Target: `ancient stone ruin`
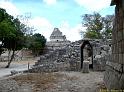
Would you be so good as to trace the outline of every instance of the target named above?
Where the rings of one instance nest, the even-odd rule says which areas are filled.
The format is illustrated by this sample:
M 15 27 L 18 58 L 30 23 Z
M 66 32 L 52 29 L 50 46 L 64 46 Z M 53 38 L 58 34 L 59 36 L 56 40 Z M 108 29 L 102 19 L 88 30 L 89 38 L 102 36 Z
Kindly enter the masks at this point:
M 51 35 L 50 36 L 50 42 L 49 40 L 46 44 L 48 49 L 56 50 L 57 49 L 61 49 L 66 47 L 66 45 L 70 44 L 70 41 L 67 40 L 65 35 L 63 35 L 61 31 L 60 32 L 59 28 L 54 28 L 54 29 Z
M 28 71 L 33 72 L 47 72 L 64 71 L 82 71 L 82 69 L 85 69 L 84 71 L 88 71 L 89 73 L 89 68 L 95 71 L 101 71 L 105 70 L 105 65 L 107 60 L 108 62 L 111 52 L 111 40 L 108 39 L 105 43 L 103 40 L 104 39 L 85 39 L 73 42 L 71 42 L 65 39 L 66 37 L 62 35 L 62 33 L 58 28 L 54 28 L 54 29 L 50 37 L 51 39 L 51 41 L 47 43 L 48 48 L 48 52 L 40 57 L 40 61 L 39 59 L 38 62 L 36 62 L 33 68 Z M 82 66 L 85 65 L 85 61 L 88 61 L 87 68 L 87 70 Z
M 110 89 L 123 90 L 124 88 L 124 0 L 112 0 L 111 5 L 116 5 L 115 10 L 115 18 L 113 31 L 112 35 L 113 33 L 112 44 L 112 56 L 111 60 L 108 61 L 107 64 L 104 80 L 107 88 Z

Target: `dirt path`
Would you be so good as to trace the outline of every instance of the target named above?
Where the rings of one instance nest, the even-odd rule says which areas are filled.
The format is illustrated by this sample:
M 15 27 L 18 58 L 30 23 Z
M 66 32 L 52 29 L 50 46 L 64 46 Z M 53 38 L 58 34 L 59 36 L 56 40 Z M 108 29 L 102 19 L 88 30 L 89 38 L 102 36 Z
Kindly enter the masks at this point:
M 36 60 L 25 60 L 23 61 L 16 61 L 12 62 L 9 68 L 5 68 L 5 67 L 7 64 L 7 62 L 0 62 L 0 77 L 1 77 L 11 74 L 12 69 L 13 70 L 20 71 L 27 70 L 28 68 L 28 62 L 31 68 L 33 64 L 34 66 L 34 62 L 35 64 Z

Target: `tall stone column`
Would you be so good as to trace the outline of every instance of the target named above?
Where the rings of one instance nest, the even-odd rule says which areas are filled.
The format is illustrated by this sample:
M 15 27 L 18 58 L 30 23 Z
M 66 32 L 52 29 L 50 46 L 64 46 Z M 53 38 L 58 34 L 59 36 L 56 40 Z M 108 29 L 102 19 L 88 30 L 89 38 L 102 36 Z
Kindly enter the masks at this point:
M 108 89 L 117 89 L 121 90 L 122 88 L 124 91 L 124 0 L 112 0 L 111 5 L 116 5 L 115 10 L 115 18 L 113 26 L 113 31 L 112 36 L 113 34 L 112 41 L 112 56 L 110 60 L 110 61 L 107 62 L 106 71 L 105 70 L 104 80 L 105 84 Z

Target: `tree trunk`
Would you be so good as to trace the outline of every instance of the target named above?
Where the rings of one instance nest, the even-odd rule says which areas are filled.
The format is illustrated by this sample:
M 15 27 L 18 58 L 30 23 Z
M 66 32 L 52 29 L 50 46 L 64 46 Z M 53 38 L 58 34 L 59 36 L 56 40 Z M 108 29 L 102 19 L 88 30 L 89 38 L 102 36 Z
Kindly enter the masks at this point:
M 14 57 L 15 50 L 14 49 L 11 57 L 12 58 L 8 61 L 8 65 L 4 68 L 9 68 L 10 65 Z
M 8 50 L 8 62 L 10 60 L 11 50 Z

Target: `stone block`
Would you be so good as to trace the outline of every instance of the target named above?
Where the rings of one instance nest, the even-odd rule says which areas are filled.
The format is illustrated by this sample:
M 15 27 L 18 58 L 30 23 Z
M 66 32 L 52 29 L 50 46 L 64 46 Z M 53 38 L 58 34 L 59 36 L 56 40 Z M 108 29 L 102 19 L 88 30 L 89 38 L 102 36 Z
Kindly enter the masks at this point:
M 116 44 L 112 44 L 114 45 L 114 53 L 116 53 Z
M 121 53 L 121 42 L 122 41 L 118 42 L 118 45 L 119 53 Z
M 122 55 L 122 59 L 123 59 L 122 61 L 124 65 L 124 54 L 124 52 Z
M 117 25 L 116 23 L 117 28 L 116 30 L 118 33 L 119 29 L 119 25 L 120 27 L 119 20 L 117 20 Z M 117 33 L 116 35 L 118 36 Z
M 117 54 L 114 54 L 114 62 L 117 62 Z
M 124 38 L 124 22 L 123 24 L 123 40 Z
M 123 28 L 123 10 L 121 10 L 123 9 L 119 10 L 119 26 L 120 24 L 119 29 L 121 29 Z
M 121 89 L 124 89 L 124 74 L 122 74 L 120 79 L 119 82 L 120 85 L 119 85 Z
M 112 50 L 115 55 L 115 44 L 113 44 L 113 46 Z
M 116 54 L 116 63 L 120 62 L 119 61 L 119 54 Z
M 118 34 L 118 41 L 122 40 L 122 32 L 120 31 L 119 30 L 117 36 Z
M 122 26 L 121 33 L 122 39 L 120 40 L 123 40 L 124 38 L 123 32 L 123 28 Z
M 117 54 L 119 54 L 119 42 L 117 42 L 117 49 L 116 47 L 117 51 Z
M 117 44 L 114 44 L 115 48 L 115 55 L 117 52 Z
M 119 63 L 122 64 L 123 64 L 123 58 L 122 60 L 123 55 L 121 54 L 119 54 Z
M 115 62 L 115 54 L 112 54 L 112 59 L 113 61 L 111 62 Z
M 111 54 L 110 56 L 110 60 L 108 61 L 113 62 L 114 58 Z
M 117 35 L 114 35 L 114 45 L 117 41 Z M 115 32 L 114 34 L 116 34 Z
M 113 69 L 112 67 L 108 66 L 107 65 L 106 70 L 104 74 L 104 81 L 105 85 L 107 88 L 113 90 L 111 89 L 115 90 L 113 89 L 119 89 L 117 90 L 122 89 L 124 89 L 124 73 L 121 73 Z
M 124 38 L 121 42 L 121 45 L 122 51 L 120 52 L 124 53 Z
M 111 58 L 112 56 L 112 61 L 110 62 L 114 62 L 115 58 L 115 54 L 112 54 Z
M 89 61 L 83 61 L 83 71 L 81 72 L 85 73 L 89 73 Z
M 122 48 L 123 50 L 122 43 L 122 39 L 120 42 L 120 49 L 121 47 L 120 53 L 122 53 Z

